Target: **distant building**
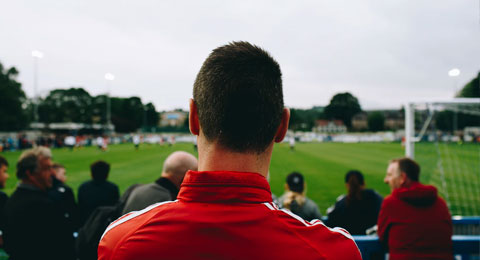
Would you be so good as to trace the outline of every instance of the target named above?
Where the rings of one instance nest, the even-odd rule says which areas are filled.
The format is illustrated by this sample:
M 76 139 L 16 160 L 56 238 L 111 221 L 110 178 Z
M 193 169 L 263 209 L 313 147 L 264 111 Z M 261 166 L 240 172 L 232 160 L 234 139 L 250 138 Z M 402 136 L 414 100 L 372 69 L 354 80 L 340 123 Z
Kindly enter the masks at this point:
M 385 124 L 385 129 L 396 130 L 400 129 L 404 129 L 405 125 L 404 112 L 401 110 L 383 110 L 385 111 L 380 111 L 384 113 L 385 121 L 384 126 Z
M 367 130 L 368 128 L 368 117 L 367 113 L 362 111 L 362 112 L 357 113 L 352 119 L 352 128 L 354 131 L 358 131 Z
M 179 127 L 184 125 L 185 121 L 187 118 L 188 113 L 184 111 L 176 110 L 172 111 L 162 112 L 160 117 L 159 126 L 162 127 L 170 126 L 173 127 Z
M 343 133 L 347 132 L 347 127 L 345 126 L 341 120 L 316 120 L 315 124 L 314 131 L 320 133 Z
M 363 111 L 355 115 L 352 119 L 352 129 L 355 131 L 361 131 L 369 129 L 368 122 L 368 115 L 374 112 L 379 112 L 383 114 L 385 120 L 384 123 L 384 130 L 397 130 L 405 128 L 405 123 L 404 114 L 403 110 L 371 110 L 369 111 Z

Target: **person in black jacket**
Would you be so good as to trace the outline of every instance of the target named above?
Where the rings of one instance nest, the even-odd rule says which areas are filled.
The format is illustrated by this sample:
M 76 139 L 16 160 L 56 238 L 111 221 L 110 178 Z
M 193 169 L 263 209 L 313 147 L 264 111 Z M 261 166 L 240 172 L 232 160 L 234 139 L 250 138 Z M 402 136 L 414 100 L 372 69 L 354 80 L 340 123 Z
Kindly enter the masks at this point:
M 378 216 L 383 199 L 378 193 L 371 189 L 365 189 L 365 183 L 363 175 L 360 171 L 352 170 L 346 173 L 345 180 L 346 186 L 348 191 L 348 195 L 341 195 L 337 200 L 334 206 L 330 207 L 327 211 L 328 217 L 326 224 L 331 227 L 340 227 L 344 228 L 353 235 L 366 235 L 366 230 L 376 225 Z
M 66 170 L 64 166 L 58 163 L 53 164 L 54 175 L 52 175 L 52 187 L 48 191 L 49 197 L 55 202 L 58 207 L 62 210 L 63 216 L 69 224 L 71 228 L 72 233 L 78 229 L 78 210 L 73 191 L 65 182 L 67 177 L 66 176 Z
M 78 203 L 80 214 L 80 219 L 82 225 L 90 215 L 97 207 L 104 206 L 113 206 L 119 199 L 119 189 L 117 185 L 107 180 L 110 169 L 110 164 L 102 160 L 94 162 L 90 167 L 91 171 L 92 180 L 83 183 L 78 190 Z
M 2 191 L 0 191 L 0 248 L 4 247 L 3 246 L 3 233 L 5 226 L 5 221 L 6 221 L 4 212 L 4 208 L 8 199 L 8 198 L 7 194 Z M 7 172 L 8 166 L 9 166 L 7 161 L 4 157 L 0 156 L 0 189 L 3 189 L 9 176 Z
M 4 234 L 5 249 L 11 259 L 19 260 L 24 259 L 34 259 L 65 260 L 74 259 L 73 235 L 68 228 L 68 225 L 63 217 L 61 212 L 55 204 L 48 196 L 47 189 L 52 186 L 52 181 L 51 177 L 53 173 L 51 157 L 51 151 L 45 147 L 39 147 L 25 151 L 22 153 L 17 164 L 17 177 L 21 180 L 17 188 L 8 201 L 5 208 L 6 216 L 6 226 Z

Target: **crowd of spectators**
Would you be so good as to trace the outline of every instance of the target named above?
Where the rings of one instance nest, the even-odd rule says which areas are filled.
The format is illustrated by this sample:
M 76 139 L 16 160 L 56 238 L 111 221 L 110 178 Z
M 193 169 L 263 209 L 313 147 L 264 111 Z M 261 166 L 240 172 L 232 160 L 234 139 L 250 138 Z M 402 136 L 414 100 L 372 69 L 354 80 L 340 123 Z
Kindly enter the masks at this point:
M 153 144 L 168 145 L 175 143 L 175 136 L 171 134 L 166 135 L 160 134 L 147 134 L 143 135 L 135 134 L 112 134 L 108 135 L 98 134 L 94 135 L 90 134 L 57 134 L 53 133 L 49 134 L 42 133 L 42 134 L 37 133 L 28 135 L 23 133 L 0 136 L 0 152 L 5 152 L 29 149 L 33 147 L 40 146 L 48 147 L 52 149 L 65 147 L 74 149 L 91 146 L 99 146 L 104 148 L 110 144 L 133 143 L 137 146 L 140 142 Z
M 189 129 L 197 137 L 198 159 L 185 152 L 174 152 L 165 159 L 159 178 L 150 184 L 132 185 L 121 198 L 117 185 L 108 181 L 110 166 L 106 161 L 95 161 L 90 166 L 92 179 L 82 184 L 78 191 L 78 205 L 74 201 L 72 189 L 66 184 L 66 167 L 53 163 L 51 150 L 43 145 L 24 151 L 18 158 L 16 175 L 20 182 L 13 194 L 8 199 L 0 193 L 0 202 L 4 203 L 0 216 L 3 247 L 12 259 L 164 259 L 362 259 L 351 234 L 364 234 L 377 223 L 379 238 L 390 251 L 390 259 L 452 259 L 451 218 L 445 203 L 437 194 L 435 187 L 421 184 L 419 180 L 420 168 L 416 162 L 406 157 L 390 161 L 384 181 L 392 188 L 392 194 L 383 199 L 375 191 L 366 188 L 364 176 L 357 170 L 348 171 L 344 179 L 348 193 L 340 197 L 328 212 L 328 222 L 322 222 L 317 204 L 307 197 L 305 177 L 297 171 L 286 177 L 285 192 L 278 200 L 272 195 L 267 181 L 274 142 L 281 142 L 287 133 L 290 111 L 284 107 L 280 67 L 276 61 L 263 49 L 245 42 L 234 42 L 214 50 L 203 65 L 194 83 L 194 99 L 190 100 Z M 125 214 L 101 230 L 101 237 L 88 237 L 95 245 L 92 258 L 82 258 L 74 246 L 76 229 L 82 234 L 88 222 L 108 206 L 120 207 Z M 6 173 L 9 164 L 0 156 L 0 185 L 9 177 Z M 98 240 L 98 256 L 95 251 Z

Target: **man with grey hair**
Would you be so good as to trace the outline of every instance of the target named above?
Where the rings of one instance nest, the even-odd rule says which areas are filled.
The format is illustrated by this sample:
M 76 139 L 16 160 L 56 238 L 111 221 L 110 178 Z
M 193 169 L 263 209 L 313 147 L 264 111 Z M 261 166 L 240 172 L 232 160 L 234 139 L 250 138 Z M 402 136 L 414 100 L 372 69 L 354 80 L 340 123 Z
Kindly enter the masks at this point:
M 175 200 L 177 196 L 180 186 L 187 171 L 192 170 L 197 171 L 197 159 L 192 154 L 182 151 L 177 151 L 169 155 L 164 162 L 161 177 L 153 183 L 147 184 L 136 188 L 132 192 L 127 201 L 123 210 L 123 214 L 133 211 L 143 209 L 152 204 L 159 202 Z
M 8 202 L 5 208 L 6 216 L 6 228 L 4 233 L 5 249 L 12 259 L 74 259 L 73 242 L 73 234 L 69 231 L 68 226 L 59 209 L 49 197 L 47 191 L 52 185 L 52 180 L 53 168 L 51 151 L 47 148 L 43 147 L 36 147 L 22 153 L 17 163 L 17 178 L 20 179 L 20 183 Z

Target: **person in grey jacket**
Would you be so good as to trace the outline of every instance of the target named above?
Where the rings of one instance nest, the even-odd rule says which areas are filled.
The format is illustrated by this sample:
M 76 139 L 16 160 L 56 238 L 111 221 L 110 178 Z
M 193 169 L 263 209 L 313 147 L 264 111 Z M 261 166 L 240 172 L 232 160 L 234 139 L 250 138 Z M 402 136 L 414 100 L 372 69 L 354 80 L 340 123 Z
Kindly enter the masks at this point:
M 299 216 L 305 220 L 310 221 L 314 219 L 320 219 L 321 215 L 318 207 L 316 203 L 310 199 L 306 197 L 305 181 L 303 175 L 298 172 L 292 172 L 287 176 L 286 181 L 285 188 L 285 192 L 279 199 L 279 204 L 284 208 L 289 210 L 293 213 Z
M 177 196 L 180 186 L 187 171 L 192 170 L 196 171 L 198 166 L 197 159 L 192 154 L 182 151 L 177 151 L 170 154 L 164 162 L 161 177 L 153 183 L 142 185 L 134 189 L 128 198 L 122 213 L 123 214 L 133 211 L 144 209 L 148 206 L 158 202 L 175 200 Z

